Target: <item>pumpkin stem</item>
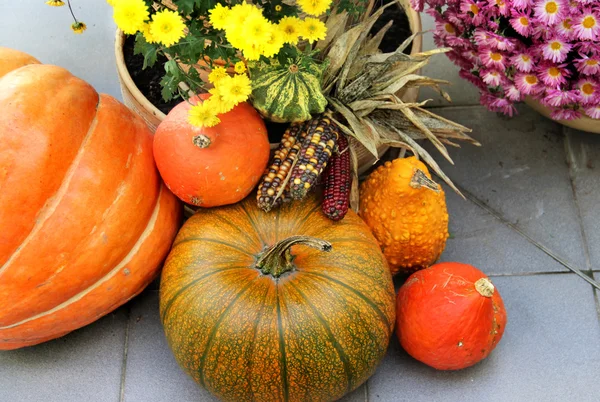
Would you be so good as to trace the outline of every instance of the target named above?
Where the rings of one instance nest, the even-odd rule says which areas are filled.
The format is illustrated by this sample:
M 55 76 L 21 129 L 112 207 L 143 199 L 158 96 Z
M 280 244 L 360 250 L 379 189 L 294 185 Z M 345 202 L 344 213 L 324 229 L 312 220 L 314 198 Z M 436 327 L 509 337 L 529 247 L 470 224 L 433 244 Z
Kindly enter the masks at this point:
M 201 148 L 206 148 L 210 146 L 211 142 L 211 141 L 207 136 L 203 134 L 200 134 L 193 137 L 193 144 L 198 147 Z
M 329 242 L 312 237 L 296 235 L 292 236 L 280 241 L 267 249 L 261 254 L 256 264 L 256 268 L 260 269 L 263 274 L 269 274 L 276 278 L 293 269 L 293 257 L 290 251 L 291 247 L 297 244 L 305 245 L 314 248 L 318 250 L 327 252 L 331 251 L 332 246 Z
M 492 297 L 492 296 L 494 292 L 494 286 L 488 278 L 481 278 L 475 282 L 475 287 L 478 292 L 481 296 L 488 297 Z
M 409 184 L 413 188 L 418 189 L 422 188 L 426 188 L 435 192 L 439 193 L 440 190 L 438 184 L 427 176 L 422 170 L 416 169 L 413 175 Z

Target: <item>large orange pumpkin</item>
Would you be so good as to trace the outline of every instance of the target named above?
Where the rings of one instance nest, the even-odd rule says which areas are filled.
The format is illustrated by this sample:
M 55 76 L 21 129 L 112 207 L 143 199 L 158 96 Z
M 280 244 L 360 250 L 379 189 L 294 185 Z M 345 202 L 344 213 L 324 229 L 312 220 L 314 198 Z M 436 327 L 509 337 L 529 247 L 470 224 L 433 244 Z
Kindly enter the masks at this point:
M 0 191 L 0 349 L 12 349 L 35 344 L 61 336 L 101 317 L 129 300 L 155 278 L 177 230 L 182 208 L 178 201 L 162 184 L 153 160 L 151 134 L 143 121 L 112 97 L 98 94 L 90 85 L 60 67 L 41 64 L 29 56 L 10 49 L 0 48 Z
M 315 198 L 285 205 L 271 213 L 265 213 L 257 207 L 254 197 L 249 197 L 244 202 L 231 206 L 197 211 L 183 226 L 165 263 L 160 286 L 160 313 L 168 342 L 182 368 L 200 384 L 225 401 L 331 401 L 356 388 L 370 376 L 385 353 L 394 324 L 394 288 L 386 261 L 368 227 L 350 210 L 343 221 L 333 222 L 321 213 L 321 205 Z
M 256 110 L 246 102 L 237 105 L 229 112 L 219 115 L 220 123 L 213 127 L 194 128 L 188 121 L 188 116 L 191 105 L 206 99 L 211 95 L 203 94 L 196 98 L 181 103 L 171 110 L 165 119 L 156 130 L 154 141 L 154 154 L 159 171 L 168 188 L 183 201 L 196 206 L 211 207 L 232 204 L 244 199 L 255 187 L 262 175 L 269 160 L 270 146 L 264 122 Z

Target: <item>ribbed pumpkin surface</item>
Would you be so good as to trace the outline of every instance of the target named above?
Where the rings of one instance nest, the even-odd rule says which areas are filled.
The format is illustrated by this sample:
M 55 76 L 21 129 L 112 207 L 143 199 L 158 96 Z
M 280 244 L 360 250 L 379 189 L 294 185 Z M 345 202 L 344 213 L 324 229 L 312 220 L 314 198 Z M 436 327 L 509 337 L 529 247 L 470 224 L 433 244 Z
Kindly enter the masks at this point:
M 240 204 L 200 211 L 188 220 L 178 235 L 163 269 L 160 292 L 160 312 L 168 342 L 182 368 L 200 384 L 225 401 L 328 401 L 337 399 L 361 384 L 372 374 L 386 351 L 394 323 L 394 289 L 388 268 L 376 242 L 363 222 L 351 211 L 342 222 L 332 222 L 320 212 L 321 205 L 314 199 L 285 205 L 270 213 L 260 211 L 251 197 Z M 312 236 L 330 242 L 333 250 L 326 253 L 300 244 L 292 248 L 294 269 L 276 278 L 255 268 L 257 258 L 264 249 L 292 235 Z
M 296 64 L 282 65 L 275 61 L 268 65 L 262 62 L 251 63 L 249 67 L 252 83 L 252 104 L 263 116 L 274 122 L 289 122 L 306 121 L 314 114 L 322 113 L 325 109 L 327 102 L 321 91 L 322 66 L 307 60 L 299 60 Z
M 1 64 L 0 92 L 0 349 L 11 349 L 38 343 L 61 336 L 93 321 L 113 310 L 141 291 L 158 273 L 159 265 L 166 255 L 178 227 L 181 211 L 178 201 L 161 183 L 152 157 L 152 136 L 143 121 L 110 96 L 97 94 L 91 86 L 60 67 L 38 64 L 22 55 L 24 67 L 12 64 L 13 71 Z M 7 59 L 14 60 L 15 51 L 0 48 L 0 63 Z

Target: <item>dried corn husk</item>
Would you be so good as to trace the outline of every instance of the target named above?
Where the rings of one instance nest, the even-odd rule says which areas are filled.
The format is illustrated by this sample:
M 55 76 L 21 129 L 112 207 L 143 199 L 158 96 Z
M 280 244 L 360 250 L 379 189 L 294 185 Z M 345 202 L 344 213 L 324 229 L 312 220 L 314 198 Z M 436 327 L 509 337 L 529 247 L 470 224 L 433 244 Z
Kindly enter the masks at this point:
M 433 55 L 446 52 L 451 49 L 437 49 L 419 53 L 413 56 L 403 53 L 419 32 L 411 36 L 392 53 L 381 53 L 378 48 L 386 31 L 390 28 L 391 24 L 385 26 L 371 38 L 368 33 L 385 8 L 396 4 L 392 2 L 367 15 L 349 29 L 339 29 L 340 24 L 349 20 L 347 15 L 332 13 L 325 22 L 330 29 L 326 39 L 318 43 L 317 47 L 322 50 L 322 57 L 329 59 L 329 65 L 324 74 L 323 88 L 335 121 L 343 132 L 351 137 L 351 157 L 355 182 L 351 192 L 351 205 L 354 210 L 358 210 L 356 147 L 360 144 L 378 158 L 377 148 L 383 144 L 409 150 L 429 165 L 433 171 L 458 193 L 460 192 L 427 151 L 416 140 L 428 139 L 446 159 L 453 163 L 445 145 L 458 146 L 457 141 L 465 141 L 474 145 L 481 145 L 467 134 L 472 130 L 437 115 L 423 108 L 426 102 L 414 103 L 405 103 L 395 94 L 404 89 L 422 86 L 432 87 L 448 100 L 451 99 L 441 88 L 447 81 L 421 76 L 417 72 L 425 66 Z M 371 0 L 368 9 L 374 8 Z

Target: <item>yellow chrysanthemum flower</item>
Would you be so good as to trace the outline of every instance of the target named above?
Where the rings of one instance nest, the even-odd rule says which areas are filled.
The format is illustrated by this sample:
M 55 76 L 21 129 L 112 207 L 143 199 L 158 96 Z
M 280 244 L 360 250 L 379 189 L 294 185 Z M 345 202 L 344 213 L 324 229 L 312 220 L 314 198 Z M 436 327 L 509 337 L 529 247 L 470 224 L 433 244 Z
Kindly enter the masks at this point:
M 108 4 L 114 7 L 119 1 L 120 0 L 106 0 Z
M 297 0 L 297 3 L 303 12 L 310 15 L 319 16 L 326 12 L 331 6 L 332 0 Z
M 205 101 L 205 102 L 197 104 L 191 107 L 188 113 L 188 120 L 191 125 L 198 127 L 212 127 L 220 123 L 220 120 L 217 116 L 217 111 L 215 110 L 214 105 L 210 102 Z
M 240 61 L 236 63 L 234 67 L 235 72 L 239 74 L 242 74 L 246 72 L 246 66 L 244 62 L 242 61 Z
M 282 47 L 284 46 L 285 42 L 283 35 L 279 31 L 278 27 L 274 26 L 271 37 L 267 42 L 263 44 L 263 49 L 262 53 L 265 57 L 269 58 L 273 57 L 278 54 Z
M 216 110 L 218 114 L 228 113 L 235 105 L 231 103 L 226 101 L 223 97 L 221 91 L 221 87 L 217 86 L 209 90 L 209 92 L 212 96 L 207 100 L 212 103 L 214 110 Z
M 296 44 L 298 41 L 300 34 L 300 29 L 302 22 L 299 18 L 286 16 L 282 18 L 279 22 L 279 29 L 285 43 Z
M 71 25 L 71 29 L 75 32 L 73 33 L 79 34 L 83 33 L 87 28 L 86 24 L 82 22 L 75 22 Z
M 242 33 L 247 43 L 256 42 L 259 44 L 263 44 L 267 42 L 271 39 L 273 32 L 272 24 L 262 15 L 250 15 L 245 21 L 242 29 Z
M 243 52 L 244 58 L 248 60 L 253 61 L 259 60 L 259 59 L 263 52 L 263 46 L 255 42 L 251 43 L 250 43 L 245 46 L 241 47 L 239 47 Z
M 278 5 L 275 6 L 275 11 L 279 12 L 282 11 L 282 6 L 278 4 Z
M 218 4 L 208 12 L 210 15 L 209 20 L 213 27 L 217 29 L 225 29 L 230 12 L 230 8 L 222 6 L 221 4 Z
M 155 43 L 157 42 L 155 38 L 152 35 L 150 29 L 150 23 L 145 23 L 141 29 L 140 30 L 142 33 L 145 39 L 148 43 Z
M 119 0 L 115 5 L 113 11 L 113 18 L 118 27 L 126 34 L 134 34 L 142 28 L 145 22 L 149 17 L 149 12 L 144 0 Z
M 47 4 L 47 5 L 56 7 L 63 6 L 65 5 L 64 1 L 60 0 L 49 0 L 44 3 Z
M 225 102 L 236 105 L 247 100 L 252 91 L 250 78 L 245 74 L 241 74 L 222 80 L 219 84 L 219 88 L 221 95 Z
M 300 28 L 301 36 L 307 40 L 311 43 L 315 41 L 325 39 L 327 31 L 325 24 L 317 18 L 306 17 L 302 23 Z
M 223 79 L 228 77 L 227 70 L 223 67 L 216 67 L 209 73 L 208 78 L 209 82 L 213 84 L 213 85 L 217 85 Z
M 178 13 L 170 10 L 162 10 L 153 15 L 152 21 L 150 24 L 150 31 L 153 37 L 157 41 L 168 47 L 178 42 L 185 34 L 185 25 L 182 19 Z

